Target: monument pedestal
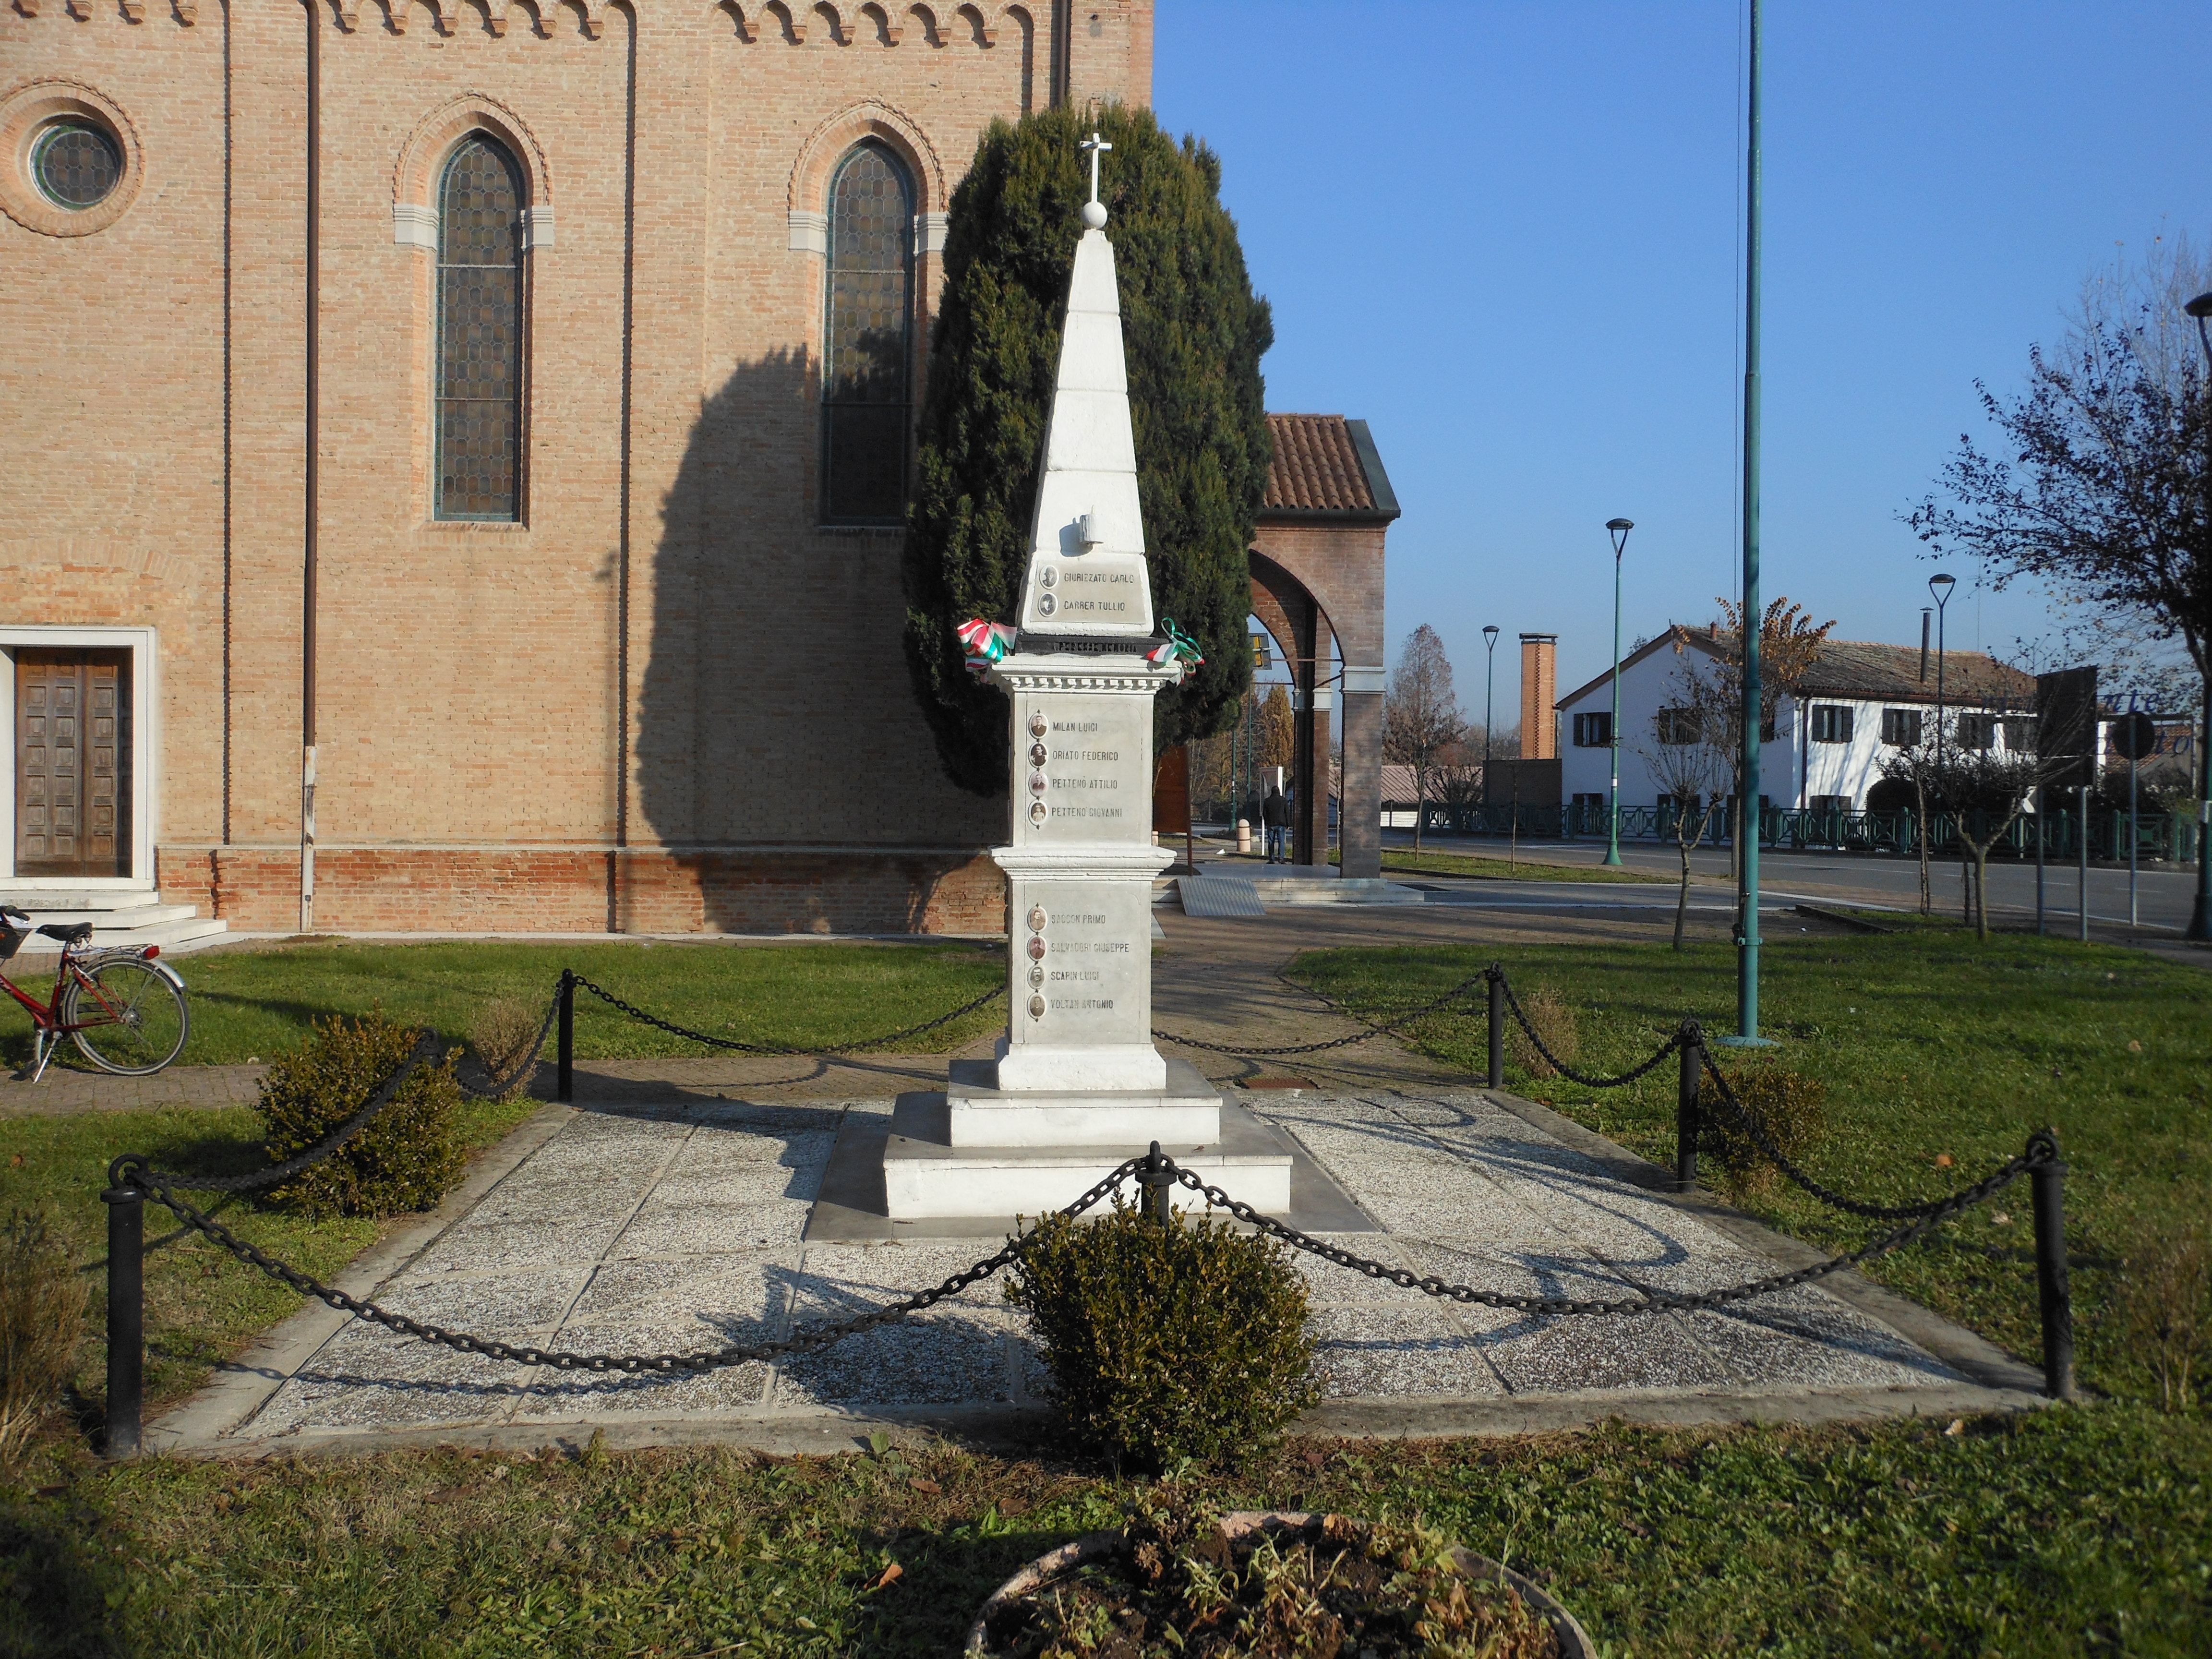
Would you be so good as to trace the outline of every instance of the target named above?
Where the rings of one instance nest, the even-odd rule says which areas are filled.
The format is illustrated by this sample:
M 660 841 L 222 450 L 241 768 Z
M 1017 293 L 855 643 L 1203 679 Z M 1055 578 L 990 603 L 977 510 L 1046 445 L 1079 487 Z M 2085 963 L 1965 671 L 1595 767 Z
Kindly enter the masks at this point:
M 1205 1091 L 1206 1109 L 1217 1114 L 1214 1134 L 1206 1141 L 1173 1141 L 1157 1133 L 1109 1146 L 1080 1141 L 989 1146 L 953 1144 L 947 1097 L 902 1096 L 893 1116 L 883 1159 L 884 1189 L 890 1218 L 908 1221 L 981 1217 L 1042 1217 L 1073 1201 L 1125 1161 L 1146 1153 L 1153 1139 L 1182 1167 L 1266 1213 L 1280 1216 L 1291 1212 L 1292 1157 L 1279 1138 L 1242 1112 L 1219 1115 L 1219 1098 L 1186 1062 L 1170 1062 L 1173 1087 Z M 1170 1190 L 1177 1209 L 1203 1210 L 1204 1199 L 1180 1184 Z M 1118 1108 L 1109 1100 L 1103 1108 L 1109 1115 Z M 1072 1098 L 1067 1107 L 1085 1109 Z
M 1009 1024 L 990 1062 L 954 1062 L 946 1094 L 927 1110 L 902 1102 L 883 1163 L 888 1213 L 894 1220 L 1039 1214 L 1064 1206 L 1119 1164 L 1157 1142 L 1178 1161 L 1264 1211 L 1288 1208 L 1292 1158 L 1277 1143 L 1226 1145 L 1219 1097 L 1187 1062 L 1169 1063 L 1152 1045 L 1150 1025 L 1152 882 L 1174 855 L 1152 845 L 1153 702 L 1177 681 L 1197 648 L 1168 622 L 1155 634 L 1114 266 L 1095 181 L 1073 271 L 1013 650 L 979 619 L 960 631 L 989 650 L 969 660 L 1009 695 L 1011 843 L 992 850 L 1010 889 Z

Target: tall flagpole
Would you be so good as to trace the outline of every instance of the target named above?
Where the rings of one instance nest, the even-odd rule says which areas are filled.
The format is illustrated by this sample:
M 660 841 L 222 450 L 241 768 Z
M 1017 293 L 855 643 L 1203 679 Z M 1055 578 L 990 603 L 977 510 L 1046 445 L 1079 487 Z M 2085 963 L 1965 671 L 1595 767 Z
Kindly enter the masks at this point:
M 1761 0 L 1748 0 L 1747 139 L 1746 192 L 1745 378 L 1743 399 L 1742 584 L 1740 644 L 1742 658 L 1742 758 L 1738 819 L 1741 882 L 1737 941 L 1739 951 L 1739 1044 L 1759 1043 L 1759 842 L 1763 819 L 1760 789 L 1762 605 L 1759 563 L 1760 496 L 1761 57 Z

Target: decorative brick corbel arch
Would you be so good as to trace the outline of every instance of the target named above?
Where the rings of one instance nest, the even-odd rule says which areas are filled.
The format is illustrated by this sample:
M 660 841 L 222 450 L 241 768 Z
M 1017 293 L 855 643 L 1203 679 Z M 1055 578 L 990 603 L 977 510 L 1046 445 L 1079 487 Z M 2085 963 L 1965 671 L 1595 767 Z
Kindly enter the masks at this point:
M 552 182 L 542 145 L 514 109 L 483 94 L 471 93 L 456 97 L 422 118 L 404 143 L 394 169 L 392 207 L 396 242 L 434 249 L 437 220 L 434 197 L 439 170 L 455 146 L 471 131 L 486 131 L 503 143 L 525 173 L 526 246 L 534 249 L 551 246 L 554 200 Z
M 898 155 L 915 180 L 918 196 L 916 214 L 943 213 L 948 193 L 943 168 L 933 146 L 917 122 L 890 105 L 871 100 L 856 103 L 818 125 L 801 146 L 789 179 L 787 207 L 793 214 L 822 212 L 832 170 L 854 143 L 872 137 L 880 141 Z

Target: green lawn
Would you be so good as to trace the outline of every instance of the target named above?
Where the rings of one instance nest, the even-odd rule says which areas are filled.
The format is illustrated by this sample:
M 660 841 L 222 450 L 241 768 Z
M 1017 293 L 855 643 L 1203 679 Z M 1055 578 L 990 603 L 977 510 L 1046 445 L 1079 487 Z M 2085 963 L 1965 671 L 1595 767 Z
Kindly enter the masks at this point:
M 2158 1415 L 2109 1316 L 2115 1267 L 2142 1227 L 2212 1210 L 2212 976 L 2117 949 L 1929 928 L 1893 937 L 1778 941 L 1768 948 L 1765 1012 L 1783 1061 L 1830 1084 L 1832 1131 L 1810 1161 L 1832 1183 L 1872 1197 L 1923 1197 L 1963 1183 L 2054 1122 L 2066 1147 L 2084 1382 L 2104 1398 L 2017 1419 L 1908 1421 L 1836 1431 L 1596 1431 L 1509 1442 L 1298 1442 L 1240 1472 L 1199 1475 L 1211 1497 L 1233 1504 L 1414 1512 L 1533 1573 L 1584 1619 L 1608 1655 L 2208 1655 L 2212 1641 L 2212 1418 Z M 955 1451 L 782 1460 L 722 1450 L 474 1458 L 438 1449 L 228 1466 L 167 1461 L 106 1468 L 75 1435 L 54 1433 L 0 1480 L 0 1652 L 10 1655 L 940 1655 L 951 1652 L 981 1597 L 1020 1561 L 1115 1517 L 1129 1489 L 1096 1468 Z M 1645 1053 L 1687 1012 L 1724 1029 L 1733 1007 L 1732 955 L 1723 948 L 1515 948 L 1504 964 L 1523 989 L 1547 981 L 1577 1011 L 1583 1064 L 1611 1070 Z M 88 1259 L 97 1258 L 99 1166 L 125 1146 L 204 1169 L 252 1164 L 252 1114 L 229 1111 L 0 1121 L 0 1204 L 64 1200 Z M 2026 1354 L 2037 1352 L 2025 1191 L 1998 1206 L 1881 1265 L 1879 1275 Z M 166 1398 L 294 1299 L 195 1247 L 168 1243 L 148 1263 L 155 1389 Z M 1301 959 L 1305 980 L 1372 1016 L 1416 1005 L 1483 964 L 1482 951 L 1343 951 Z M 1515 1085 L 1654 1158 L 1671 1155 L 1672 1068 L 1633 1089 L 1601 1093 L 1512 1076 Z M 370 1223 L 306 1224 L 261 1212 L 251 1234 L 308 1267 L 334 1267 L 369 1239 Z M 1761 1209 L 1775 1224 L 1838 1248 L 1868 1231 L 1778 1193 Z M 1477 1072 L 1483 1022 L 1476 1011 L 1425 1021 L 1419 1045 Z M 525 1106 L 478 1110 L 471 1136 L 494 1138 Z M 814 952 L 723 952 L 802 965 Z
M 1386 848 L 1381 856 L 1385 874 L 1398 872 L 1534 882 L 1665 884 L 1671 878 L 1625 868 L 1608 868 L 1596 863 L 1561 864 L 1474 854 Z
M 983 1596 L 1019 1564 L 1081 1532 L 1115 1523 L 1130 1489 L 1092 1470 L 939 1449 L 782 1460 L 726 1450 L 473 1457 L 443 1450 L 228 1465 L 165 1461 L 119 1468 L 46 1467 L 0 1496 L 0 1649 L 12 1655 L 310 1656 L 951 1656 Z M 2046 1656 L 2203 1654 L 2212 1626 L 2212 1428 L 2112 1406 L 1970 1424 L 1955 1437 L 1934 1420 L 1843 1431 L 1653 1431 L 1618 1427 L 1512 1442 L 1296 1442 L 1240 1474 L 1197 1477 L 1206 1496 L 1229 1505 L 1416 1513 L 1534 1575 L 1583 1620 L 1608 1656 L 1698 1659 L 1719 1653 Z
M 457 942 L 421 944 L 325 941 L 264 949 L 225 951 L 173 959 L 190 991 L 192 1033 L 180 1064 L 223 1064 L 268 1059 L 303 1038 L 311 1019 L 380 1006 L 395 1019 L 431 1026 L 450 1039 L 465 1038 L 474 1010 L 495 994 L 547 1000 L 564 965 L 651 1012 L 716 1036 L 784 1045 L 835 1045 L 867 1038 L 929 1019 L 988 990 L 1004 978 L 1003 952 L 963 945 L 921 945 Z M 714 1052 L 621 1016 L 592 996 L 578 994 L 576 1049 L 580 1058 L 672 1056 Z M 947 1052 L 1004 1021 L 1004 1008 L 996 1005 L 907 1043 L 911 1052 Z M 0 1061 L 20 1065 L 30 1054 L 30 1021 L 11 1005 L 0 1014 Z M 50 981 L 24 980 L 42 996 Z
M 497 943 L 322 945 L 204 955 L 183 962 L 196 1026 L 185 1060 L 214 1063 L 270 1058 L 302 1040 L 310 1019 L 380 1006 L 392 1015 L 462 1039 L 480 1000 L 502 991 L 545 995 L 563 964 L 651 1011 L 702 1029 L 786 1044 L 845 1042 L 933 1018 L 1001 981 L 1003 957 L 967 947 L 544 945 Z M 40 1207 L 57 1218 L 95 1285 L 79 1378 L 82 1398 L 96 1398 L 103 1373 L 105 1207 L 98 1199 L 109 1159 L 125 1151 L 149 1153 L 157 1165 L 197 1173 L 234 1174 L 265 1166 L 259 1116 L 248 1108 L 0 1119 L 0 1211 Z M 148 1217 L 147 1310 L 149 1398 L 156 1407 L 180 1397 L 301 1303 L 297 1295 L 193 1234 L 174 1237 L 158 1207 Z M 321 1277 L 342 1267 L 377 1237 L 379 1224 L 364 1219 L 308 1220 L 244 1199 L 216 1210 L 271 1253 Z M 580 993 L 576 1037 L 579 1056 L 678 1055 L 714 1052 L 629 1020 Z M 508 1105 L 471 1101 L 463 1108 L 463 1139 L 473 1151 L 495 1141 L 538 1106 L 526 1099 Z M 1003 1005 L 994 1004 L 908 1043 L 914 1051 L 944 1051 L 1003 1020 Z
M 2020 1152 L 2033 1128 L 2055 1126 L 2069 1168 L 2066 1191 L 2083 1379 L 2094 1388 L 2140 1395 L 2148 1382 L 2111 1317 L 2114 1269 L 2148 1229 L 2212 1213 L 2212 974 L 2122 949 L 2002 934 L 1982 945 L 1961 929 L 1923 927 L 1887 937 L 1776 940 L 1763 952 L 1762 1030 L 1781 1043 L 1765 1054 L 1828 1085 L 1829 1132 L 1807 1160 L 1813 1174 L 1842 1191 L 1883 1203 L 1927 1199 L 1963 1185 Z M 1735 1027 L 1735 953 L 1729 945 L 1512 946 L 1503 963 L 1520 991 L 1548 983 L 1576 1011 L 1583 1070 L 1614 1073 L 1647 1054 L 1688 1014 L 1717 1034 Z M 1870 1273 L 2027 1357 L 2039 1353 L 2027 1192 L 2024 1182 L 1920 1244 L 1878 1261 Z M 1381 950 L 1308 954 L 1292 975 L 1370 1019 L 1421 1003 L 1477 970 L 1497 952 L 1468 949 Z M 1671 1061 L 1634 1086 L 1605 1091 L 1532 1079 L 1509 1065 L 1507 1083 L 1659 1163 L 1673 1163 L 1676 1078 Z M 1871 1229 L 1785 1187 L 1750 1205 L 1772 1224 L 1838 1252 L 1873 1237 Z M 1478 1076 L 1486 1062 L 1485 1020 L 1475 1006 L 1416 1025 L 1416 1046 Z
M 147 1153 L 157 1166 L 198 1174 L 235 1175 L 266 1167 L 259 1115 L 250 1108 L 94 1113 L 0 1120 L 0 1211 L 43 1209 L 67 1237 L 93 1291 L 79 1365 L 77 1396 L 90 1410 L 104 1392 L 106 1206 L 99 1199 L 110 1159 L 125 1152 Z M 173 1403 L 204 1382 L 214 1365 L 243 1351 L 258 1334 L 303 1304 L 297 1293 L 179 1226 L 166 1210 L 150 1205 L 146 1216 L 145 1310 L 149 1409 Z M 336 1272 L 375 1239 L 386 1224 L 366 1218 L 308 1219 L 242 1199 L 207 1205 L 204 1195 L 189 1195 L 271 1254 L 321 1278 Z M 526 1098 L 515 1103 L 466 1102 L 461 1109 L 461 1139 L 472 1152 L 495 1143 L 542 1104 Z

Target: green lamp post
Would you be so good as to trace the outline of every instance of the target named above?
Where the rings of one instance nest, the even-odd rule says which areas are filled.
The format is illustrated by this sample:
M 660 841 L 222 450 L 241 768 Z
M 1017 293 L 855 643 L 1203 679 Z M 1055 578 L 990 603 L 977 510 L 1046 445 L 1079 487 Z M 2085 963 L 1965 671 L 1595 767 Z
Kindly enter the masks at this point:
M 1620 681 L 1621 568 L 1626 538 L 1634 526 L 1632 521 L 1622 517 L 1607 522 L 1615 556 L 1615 601 L 1613 623 L 1612 696 L 1609 736 L 1611 778 L 1608 811 L 1608 845 L 1603 864 L 1617 867 L 1622 863 L 1619 846 L 1620 805 L 1619 801 L 1620 737 Z

